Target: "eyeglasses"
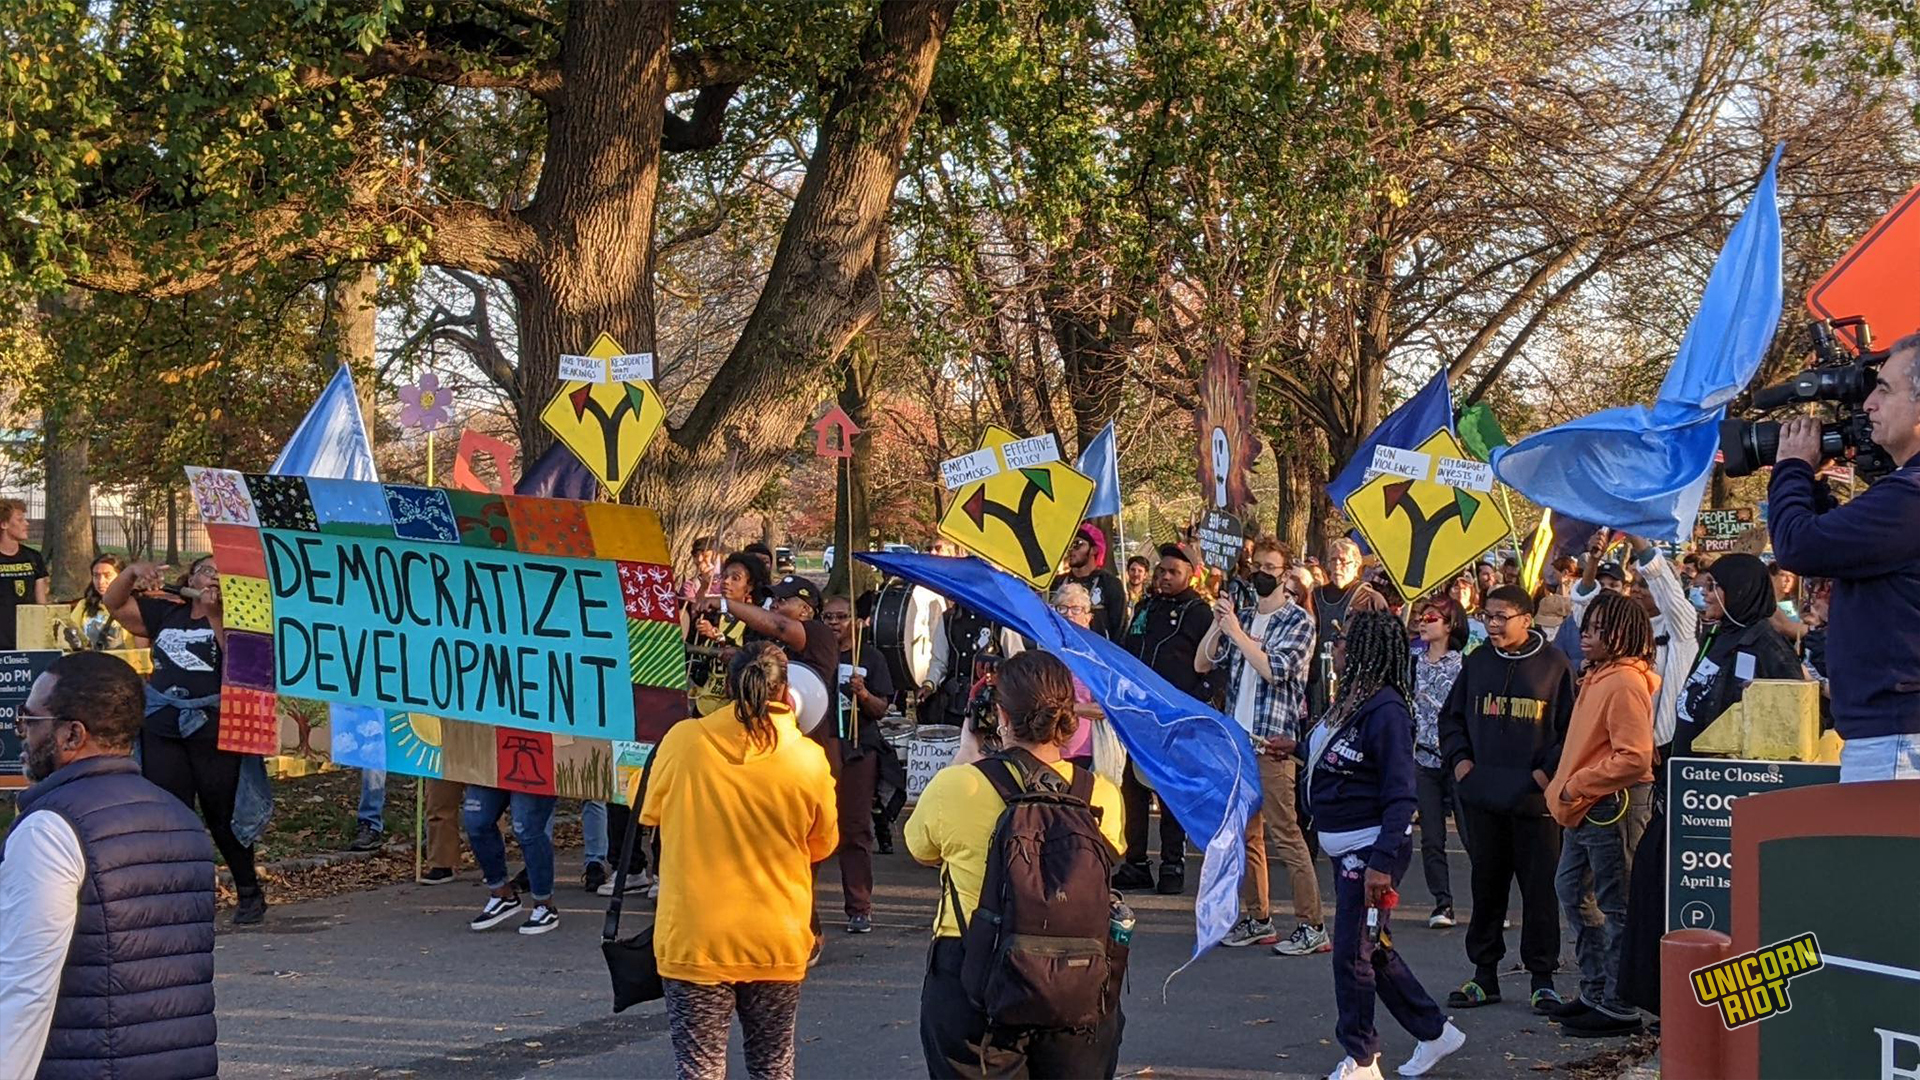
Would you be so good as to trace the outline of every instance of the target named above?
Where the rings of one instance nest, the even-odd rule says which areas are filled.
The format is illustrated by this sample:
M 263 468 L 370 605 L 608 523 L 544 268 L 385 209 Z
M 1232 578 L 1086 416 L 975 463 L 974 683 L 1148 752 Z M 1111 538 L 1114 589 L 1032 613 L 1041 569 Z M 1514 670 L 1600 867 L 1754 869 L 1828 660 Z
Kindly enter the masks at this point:
M 850 615 L 845 612 L 830 611 L 821 616 L 821 620 L 828 623 L 845 622 L 850 619 Z
M 1501 623 L 1520 618 L 1529 617 L 1523 612 L 1501 613 L 1487 610 L 1482 612 L 1482 619 L 1486 624 Z
M 1090 546 L 1090 541 L 1083 537 L 1077 537 L 1070 543 L 1070 549 L 1081 547 Z
M 1091 609 L 1090 605 L 1078 604 L 1064 604 L 1057 605 L 1055 610 L 1063 614 L 1090 613 Z
M 1443 617 L 1437 613 L 1430 611 L 1422 614 L 1417 621 L 1423 623 L 1439 623 L 1443 621 Z
M 52 716 L 29 715 L 23 711 L 17 711 L 13 723 L 13 729 L 17 735 L 24 737 L 30 725 L 36 723 L 59 722 L 78 722 L 66 717 Z

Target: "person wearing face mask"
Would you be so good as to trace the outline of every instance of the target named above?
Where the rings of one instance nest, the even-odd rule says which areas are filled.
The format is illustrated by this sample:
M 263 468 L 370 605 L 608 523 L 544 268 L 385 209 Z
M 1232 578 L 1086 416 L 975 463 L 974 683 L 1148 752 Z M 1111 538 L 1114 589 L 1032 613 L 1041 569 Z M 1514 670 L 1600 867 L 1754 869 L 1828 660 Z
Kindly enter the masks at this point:
M 0 865 L 0 1077 L 134 1076 L 159 1080 L 211 1077 L 219 1073 L 214 1006 L 215 850 L 196 815 L 185 804 L 144 777 L 131 752 L 142 730 L 145 692 L 141 677 L 121 659 L 100 652 L 78 652 L 58 658 L 38 677 L 12 723 L 25 749 L 25 774 L 34 784 L 22 793 Z
M 1261 813 L 1249 823 L 1246 834 L 1241 917 L 1222 942 L 1227 947 L 1273 944 L 1276 954 L 1302 956 L 1331 950 L 1322 915 L 1318 882 L 1296 813 L 1296 761 L 1289 748 L 1299 739 L 1314 632 L 1311 617 L 1290 599 L 1280 580 L 1287 570 L 1288 552 L 1278 540 L 1264 537 L 1254 544 L 1249 582 L 1257 602 L 1239 611 L 1225 596 L 1214 605 L 1215 621 L 1194 656 L 1195 669 L 1204 674 L 1223 664 L 1227 669 L 1227 711 L 1247 732 L 1258 756 L 1263 798 Z M 1286 941 L 1281 941 L 1271 920 L 1267 844 L 1270 837 L 1278 844 L 1288 871 L 1298 925 Z
M 1690 756 L 1694 739 L 1743 697 L 1747 685 L 1756 679 L 1803 679 L 1801 660 L 1770 618 L 1777 609 L 1768 567 L 1754 555 L 1738 553 L 1721 556 L 1699 579 L 1705 590 L 1707 628 L 1697 656 L 1676 696 L 1676 721 L 1672 741 L 1657 773 L 1652 817 L 1634 855 L 1633 865 L 1640 870 L 1631 880 L 1620 982 L 1627 1002 L 1656 1014 L 1660 1012 L 1659 939 L 1665 931 L 1666 818 L 1671 758 Z

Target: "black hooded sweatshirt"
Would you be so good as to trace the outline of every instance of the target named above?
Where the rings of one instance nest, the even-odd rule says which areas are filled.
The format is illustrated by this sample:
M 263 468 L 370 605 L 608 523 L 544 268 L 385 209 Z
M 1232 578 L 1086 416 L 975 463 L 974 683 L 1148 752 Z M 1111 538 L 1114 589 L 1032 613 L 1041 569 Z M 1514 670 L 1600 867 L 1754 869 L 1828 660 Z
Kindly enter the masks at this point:
M 1695 738 L 1743 697 L 1747 684 L 1755 679 L 1797 680 L 1806 678 L 1799 658 L 1786 638 L 1772 624 L 1771 617 L 1777 608 L 1770 572 L 1759 558 L 1744 554 L 1729 554 L 1716 561 L 1711 571 L 1724 599 L 1725 617 L 1707 632 L 1694 667 L 1680 691 L 1671 756 L 1688 756 Z
M 1456 786 L 1462 803 L 1501 814 L 1546 817 L 1545 794 L 1531 773 L 1537 769 L 1550 776 L 1554 775 L 1574 705 L 1575 687 L 1567 657 L 1537 630 L 1530 630 L 1524 646 L 1509 654 L 1490 643 L 1467 655 L 1439 719 L 1441 751 L 1450 772 L 1462 761 L 1473 761 L 1474 767 Z

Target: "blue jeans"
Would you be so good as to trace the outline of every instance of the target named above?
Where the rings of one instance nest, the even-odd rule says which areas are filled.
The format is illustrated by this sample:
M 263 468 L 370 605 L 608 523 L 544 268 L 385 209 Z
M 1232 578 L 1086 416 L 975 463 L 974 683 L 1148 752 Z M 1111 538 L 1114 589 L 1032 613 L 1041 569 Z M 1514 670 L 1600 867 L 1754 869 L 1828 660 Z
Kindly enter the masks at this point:
M 503 836 L 498 825 L 501 814 L 510 808 L 513 829 L 526 863 L 530 891 L 536 902 L 551 898 L 554 881 L 553 845 L 548 831 L 557 798 L 468 784 L 462 815 L 470 846 L 490 890 L 505 886 L 510 879 Z
M 581 811 L 581 818 L 584 848 L 583 869 L 599 864 L 604 866 L 609 864 L 609 841 L 606 803 L 599 801 L 583 801 Z
M 1898 734 L 1849 740 L 1843 744 L 1840 761 L 1840 781 L 1844 783 L 1920 779 L 1920 734 Z
M 384 770 L 371 770 L 361 769 L 362 784 L 357 816 L 358 821 L 368 825 L 377 831 L 384 832 L 384 811 L 387 775 Z
M 1447 1019 L 1408 966 L 1398 949 L 1384 949 L 1376 957 L 1373 945 L 1366 940 L 1366 899 L 1364 876 L 1370 849 L 1335 857 L 1335 909 L 1332 927 L 1332 957 L 1337 1009 L 1336 1038 L 1349 1057 L 1363 1066 L 1373 1060 L 1380 1048 L 1374 1021 L 1376 995 L 1403 1029 L 1423 1042 L 1440 1037 Z M 1396 887 L 1410 865 L 1414 843 L 1410 837 L 1400 837 L 1389 876 Z M 1387 927 L 1388 912 L 1382 911 L 1381 925 Z
M 1627 790 L 1628 806 L 1625 815 L 1612 824 L 1600 825 L 1585 821 L 1565 831 L 1560 859 L 1555 878 L 1555 889 L 1566 923 L 1575 929 L 1575 952 L 1580 970 L 1580 998 L 1589 1005 L 1620 1018 L 1637 1018 L 1638 1012 L 1622 997 L 1618 978 L 1623 951 L 1632 856 L 1651 813 L 1650 785 L 1640 785 Z

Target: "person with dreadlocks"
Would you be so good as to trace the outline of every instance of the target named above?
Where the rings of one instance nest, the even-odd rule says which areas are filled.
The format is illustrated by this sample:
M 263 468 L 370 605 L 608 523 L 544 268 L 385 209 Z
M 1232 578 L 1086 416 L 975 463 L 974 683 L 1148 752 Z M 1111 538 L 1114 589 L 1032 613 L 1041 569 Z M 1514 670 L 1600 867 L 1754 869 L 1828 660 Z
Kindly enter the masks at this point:
M 1398 1023 L 1419 1041 L 1411 1058 L 1397 1069 L 1401 1076 L 1421 1076 L 1464 1045 L 1465 1035 L 1448 1020 L 1391 943 L 1387 925 L 1395 887 L 1410 865 L 1413 851 L 1412 822 L 1416 806 L 1412 718 L 1408 710 L 1412 673 L 1404 626 L 1387 611 L 1356 612 L 1335 644 L 1334 660 L 1340 671 L 1337 696 L 1306 741 L 1307 808 L 1336 870 L 1332 960 L 1337 1009 L 1336 1037 L 1346 1054 L 1328 1080 L 1379 1080 L 1379 1037 L 1373 1023 L 1376 993 Z
M 1585 669 L 1556 772 L 1545 793 L 1550 814 L 1565 830 L 1554 887 L 1566 922 L 1573 928 L 1580 976 L 1580 995 L 1549 1013 L 1569 1036 L 1584 1037 L 1629 1035 L 1642 1030 L 1642 1019 L 1621 993 L 1619 978 L 1632 859 L 1651 813 L 1654 754 L 1654 706 L 1661 680 L 1653 669 L 1656 636 L 1644 607 L 1624 593 L 1602 592 L 1588 601 L 1580 630 Z

